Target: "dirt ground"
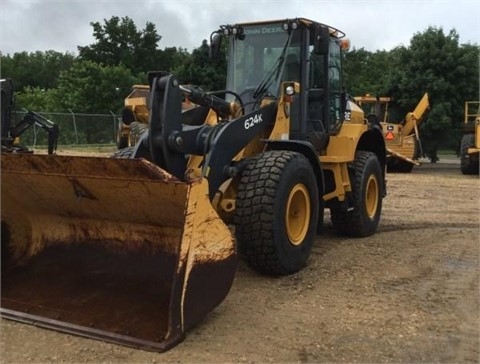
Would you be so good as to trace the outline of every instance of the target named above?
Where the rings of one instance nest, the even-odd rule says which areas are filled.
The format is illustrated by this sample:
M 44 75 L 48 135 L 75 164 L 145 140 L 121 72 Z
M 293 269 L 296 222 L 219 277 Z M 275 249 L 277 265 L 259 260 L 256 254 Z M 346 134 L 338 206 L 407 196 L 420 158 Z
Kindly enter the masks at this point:
M 374 237 L 355 239 L 334 236 L 328 218 L 324 235 L 318 237 L 307 267 L 297 274 L 279 279 L 261 276 L 240 263 L 233 286 L 225 301 L 189 333 L 184 341 L 166 353 L 153 353 L 73 336 L 0 319 L 1 363 L 224 363 L 228 362 L 245 363 L 302 363 L 311 362 L 366 363 L 393 362 L 398 363 L 431 362 L 453 363 L 480 362 L 479 282 L 480 278 L 480 179 L 476 176 L 462 176 L 457 159 L 451 157 L 436 164 L 425 163 L 408 174 L 388 174 L 388 191 L 378 232 Z

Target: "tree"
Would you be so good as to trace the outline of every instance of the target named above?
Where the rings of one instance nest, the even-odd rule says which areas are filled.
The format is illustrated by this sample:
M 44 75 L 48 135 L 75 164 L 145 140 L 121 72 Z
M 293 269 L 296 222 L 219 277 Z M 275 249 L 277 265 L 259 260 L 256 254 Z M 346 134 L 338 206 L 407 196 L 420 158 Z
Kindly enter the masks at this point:
M 71 109 L 78 112 L 93 113 L 108 113 L 112 111 L 118 112 L 123 106 L 124 98 L 129 92 L 132 85 L 138 81 L 125 66 L 105 66 L 89 61 L 77 61 L 70 70 L 61 73 L 59 80 L 58 92 L 61 97 L 59 104 L 63 110 L 67 111 Z
M 171 47 L 167 47 L 163 50 L 160 50 L 159 63 L 157 66 L 156 70 L 163 70 L 169 72 L 171 72 L 177 68 L 181 65 L 187 62 L 191 57 L 187 50 L 183 48 Z
M 226 82 L 226 65 L 225 48 L 222 49 L 221 55 L 218 60 L 211 60 L 209 57 L 209 46 L 207 40 L 203 40 L 202 45 L 199 47 L 193 50 L 191 57 L 185 59 L 183 63 L 173 69 L 173 71 L 178 77 L 181 83 L 197 85 L 203 88 L 207 91 L 224 90 Z
M 390 54 L 386 51 L 378 51 L 374 53 L 366 51 L 363 47 L 358 50 L 354 49 L 345 53 L 344 60 L 344 85 L 348 93 L 354 96 L 360 96 L 369 93 L 373 95 L 384 96 L 385 90 L 388 83 L 387 74 L 385 71 L 388 67 L 390 62 Z
M 23 90 L 15 93 L 15 108 L 20 111 L 24 109 L 31 111 L 40 112 L 54 111 L 58 109 L 58 98 L 56 89 L 49 89 L 45 90 L 38 87 L 34 87 L 26 86 Z
M 94 113 L 108 114 L 112 112 L 116 114 L 120 113 L 124 103 L 124 99 L 130 91 L 132 85 L 139 82 L 125 66 L 105 66 L 89 61 L 77 61 L 69 71 L 64 72 L 60 75 L 58 88 L 59 106 L 63 111 L 70 111 L 96 114 Z M 111 134 L 110 130 L 106 130 L 103 125 L 95 124 L 94 119 L 87 120 L 79 127 L 79 131 L 85 139 L 87 143 L 100 139 L 109 140 Z
M 412 37 L 410 47 L 400 47 L 391 51 L 391 67 L 387 70 L 390 87 L 389 92 L 400 106 L 407 110 L 411 110 L 416 104 L 424 92 L 428 92 L 431 106 L 431 110 L 427 123 L 423 123 L 420 128 L 426 154 L 434 161 L 438 159 L 437 154 L 438 148 L 456 148 L 461 137 L 459 121 L 463 120 L 463 109 L 464 101 L 471 99 L 478 99 L 479 80 L 478 73 L 478 46 L 466 45 L 460 46 L 458 42 L 459 36 L 453 28 L 446 36 L 441 28 L 429 27 L 425 32 L 416 34 Z
M 147 22 L 144 30 L 138 30 L 133 20 L 128 17 L 121 18 L 114 16 L 108 20 L 104 19 L 103 25 L 98 22 L 91 22 L 90 24 L 93 28 L 93 35 L 96 39 L 96 43 L 86 46 L 79 46 L 79 59 L 94 62 L 109 66 L 117 66 L 122 65 L 136 74 L 150 70 L 158 69 L 159 53 L 157 45 L 161 38 L 158 34 L 153 23 Z
M 14 55 L 1 56 L 2 78 L 11 78 L 14 84 L 14 89 L 20 91 L 26 87 L 37 88 L 45 90 L 57 87 L 57 82 L 60 72 L 67 70 L 71 67 L 75 59 L 74 55 L 67 53 L 63 54 L 52 50 L 43 52 L 39 51 L 32 53 L 22 52 L 14 53 Z

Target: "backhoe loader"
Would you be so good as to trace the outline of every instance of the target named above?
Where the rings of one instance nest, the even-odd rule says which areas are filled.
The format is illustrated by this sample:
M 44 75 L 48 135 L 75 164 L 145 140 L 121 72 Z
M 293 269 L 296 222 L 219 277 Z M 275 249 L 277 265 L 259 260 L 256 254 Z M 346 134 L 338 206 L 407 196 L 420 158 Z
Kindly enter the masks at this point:
M 413 111 L 408 112 L 401 122 L 395 122 L 388 119 L 388 105 L 391 100 L 390 97 L 381 96 L 379 97 L 368 94 L 364 96 L 356 96 L 354 98 L 367 115 L 367 119 L 372 118 L 376 118 L 380 123 L 385 137 L 387 149 L 387 172 L 399 172 L 410 173 L 415 165 L 420 165 L 419 160 L 423 153 L 421 141 L 418 128 L 422 122 L 426 119 L 430 106 L 429 104 L 428 93 L 425 93 Z
M 13 81 L 10 79 L 0 79 L 0 104 L 1 110 L 0 115 L 1 127 L 0 131 L 1 139 L 1 149 L 2 153 L 31 153 L 32 151 L 20 143 L 20 136 L 28 129 L 33 126 L 38 127 L 44 130 L 48 133 L 48 153 L 52 154 L 56 152 L 59 129 L 56 124 L 37 113 L 30 111 L 26 111 L 25 116 L 15 124 L 12 115 L 14 107 L 14 94 Z
M 462 174 L 469 175 L 479 174 L 479 167 L 480 161 L 479 157 L 480 153 L 480 101 L 465 101 L 464 121 L 463 134 L 461 141 L 460 154 L 461 170 Z
M 148 73 L 149 95 L 148 122 L 136 145 L 118 150 L 112 158 L 9 154 L 2 154 L 1 174 L 2 202 L 2 290 L 1 313 L 3 317 L 76 334 L 155 351 L 165 351 L 181 341 L 187 331 L 224 300 L 232 284 L 239 256 L 258 273 L 279 276 L 293 274 L 306 266 L 313 245 L 324 224 L 324 209 L 329 209 L 333 228 L 341 235 L 365 237 L 376 233 L 386 192 L 385 175 L 386 147 L 380 126 L 368 122 L 360 108 L 342 89 L 342 51 L 348 45 L 341 30 L 303 18 L 222 25 L 211 37 L 211 56 L 216 60 L 223 41 L 229 42 L 226 90 L 208 93 L 198 87 L 182 85 L 175 75 L 161 71 Z M 197 107 L 181 108 L 186 96 Z

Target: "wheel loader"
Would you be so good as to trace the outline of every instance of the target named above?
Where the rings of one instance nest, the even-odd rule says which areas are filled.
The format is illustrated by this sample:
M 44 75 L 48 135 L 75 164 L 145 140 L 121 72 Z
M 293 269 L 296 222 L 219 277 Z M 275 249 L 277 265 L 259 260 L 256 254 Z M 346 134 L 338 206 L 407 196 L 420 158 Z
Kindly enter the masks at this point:
M 329 209 L 333 230 L 348 236 L 365 237 L 376 233 L 386 192 L 385 176 L 386 148 L 380 125 L 369 123 L 361 109 L 342 88 L 342 52 L 348 45 L 341 30 L 303 18 L 222 25 L 211 37 L 211 56 L 217 59 L 222 42 L 229 42 L 226 90 L 207 92 L 198 87 L 182 85 L 175 75 L 161 71 L 148 73 L 149 95 L 148 123 L 135 146 L 120 149 L 112 158 L 10 154 L 1 155 L 2 221 L 2 289 L 1 313 L 3 317 L 53 329 L 154 351 L 164 351 L 179 343 L 187 331 L 223 301 L 231 288 L 239 257 L 258 273 L 276 276 L 295 274 L 307 264 L 312 247 L 324 224 L 324 210 Z M 196 107 L 181 108 L 186 96 Z
M 118 127 L 116 140 L 118 149 L 121 149 L 135 145 L 139 135 L 148 123 L 149 115 L 149 85 L 139 85 L 137 84 L 132 86 L 132 92 L 124 99 L 124 108 L 122 112 L 122 116 Z M 191 103 L 188 97 L 184 96 L 184 100 L 182 103 L 182 110 L 185 110 L 195 106 L 191 104 Z
M 461 141 L 460 154 L 461 170 L 462 174 L 469 175 L 479 174 L 479 169 L 480 160 L 479 162 L 480 148 L 480 101 L 465 101 L 464 122 L 463 135 Z
M 368 94 L 364 96 L 356 96 L 354 98 L 367 115 L 367 119 L 371 119 L 372 123 L 376 119 L 381 125 L 386 142 L 387 150 L 387 171 L 407 173 L 411 172 L 414 166 L 420 165 L 419 160 L 423 153 L 418 127 L 427 117 L 430 107 L 428 93 L 425 93 L 413 111 L 407 113 L 402 122 L 395 122 L 388 119 L 388 105 L 392 98 L 383 96 L 375 96 Z
M 124 99 L 124 108 L 122 112 L 122 116 L 118 126 L 116 141 L 118 149 L 121 149 L 135 145 L 137 141 L 136 137 L 136 133 L 132 133 L 131 126 L 132 122 L 147 124 L 148 122 L 148 109 L 149 89 L 148 85 L 133 85 L 130 94 Z

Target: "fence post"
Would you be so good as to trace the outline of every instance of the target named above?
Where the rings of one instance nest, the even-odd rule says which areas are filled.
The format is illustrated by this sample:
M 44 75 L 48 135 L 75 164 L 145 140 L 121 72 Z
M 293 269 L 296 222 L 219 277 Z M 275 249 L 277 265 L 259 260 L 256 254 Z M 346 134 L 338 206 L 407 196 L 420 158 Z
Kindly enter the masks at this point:
M 75 115 L 71 109 L 69 109 L 70 112 L 72 116 L 73 123 L 75 135 L 76 144 L 79 144 L 78 137 L 77 127 L 76 124 Z
M 113 113 L 110 109 L 110 112 L 113 117 L 113 140 L 115 144 L 116 142 L 117 127 L 116 122 L 116 117 L 115 113 Z

